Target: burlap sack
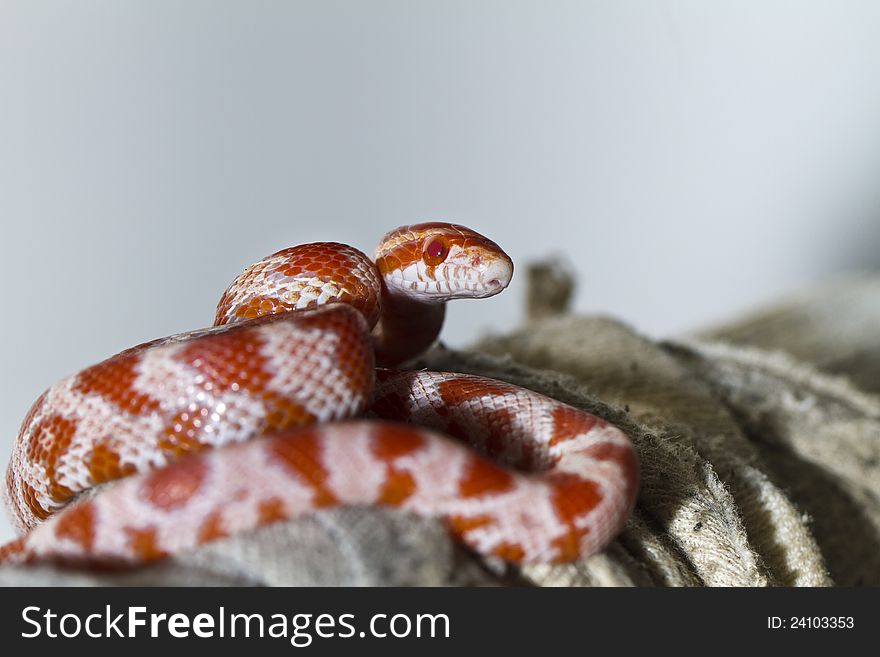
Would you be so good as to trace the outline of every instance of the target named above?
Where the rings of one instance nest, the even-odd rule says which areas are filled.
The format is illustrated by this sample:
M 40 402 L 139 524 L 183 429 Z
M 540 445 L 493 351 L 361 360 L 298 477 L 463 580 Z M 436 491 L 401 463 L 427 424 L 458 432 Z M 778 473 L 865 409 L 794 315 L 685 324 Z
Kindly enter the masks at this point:
M 880 584 L 880 399 L 869 392 L 880 390 L 880 337 L 874 329 L 880 317 L 880 279 L 855 280 L 796 299 L 776 309 L 696 337 L 657 344 L 612 319 L 567 315 L 572 283 L 565 271 L 538 265 L 530 269 L 527 324 L 514 333 L 484 338 L 472 350 L 458 352 L 436 347 L 414 366 L 478 373 L 534 389 L 609 419 L 630 433 L 641 457 L 642 483 L 637 507 L 624 532 L 605 552 L 571 565 L 516 568 L 478 559 L 450 542 L 438 521 L 421 520 L 397 511 L 357 508 L 331 510 L 215 544 L 156 566 L 127 573 L 99 574 L 53 569 L 0 569 L 1 584 L 71 584 L 459 585 L 469 584 L 730 586 Z

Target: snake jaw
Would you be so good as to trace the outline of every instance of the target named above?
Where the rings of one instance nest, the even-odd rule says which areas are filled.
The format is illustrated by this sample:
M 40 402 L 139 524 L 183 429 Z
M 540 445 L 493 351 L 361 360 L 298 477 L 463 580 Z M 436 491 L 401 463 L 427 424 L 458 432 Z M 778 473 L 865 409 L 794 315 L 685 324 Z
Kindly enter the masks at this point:
M 491 297 L 505 289 L 510 283 L 513 273 L 513 261 L 496 243 L 468 228 L 452 224 L 429 223 L 400 228 L 386 235 L 376 252 L 376 264 L 388 291 L 394 295 L 422 303 L 442 303 L 453 299 Z
M 446 259 L 442 264 L 431 266 L 421 261 L 417 261 L 386 274 L 385 283 L 390 292 L 424 302 L 439 303 L 455 299 L 470 298 L 476 299 L 494 296 L 504 290 L 510 283 L 513 273 L 512 261 L 504 254 L 488 254 L 478 247 L 464 248 L 452 246 Z

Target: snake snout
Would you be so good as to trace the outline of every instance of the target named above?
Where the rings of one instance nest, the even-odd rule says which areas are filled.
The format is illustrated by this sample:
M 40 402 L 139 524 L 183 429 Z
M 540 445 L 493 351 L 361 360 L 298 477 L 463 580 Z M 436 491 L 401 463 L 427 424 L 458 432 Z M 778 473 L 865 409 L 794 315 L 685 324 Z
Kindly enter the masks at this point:
M 508 258 L 498 257 L 489 262 L 481 275 L 481 280 L 486 291 L 496 294 L 502 291 L 510 284 L 513 274 L 513 262 Z

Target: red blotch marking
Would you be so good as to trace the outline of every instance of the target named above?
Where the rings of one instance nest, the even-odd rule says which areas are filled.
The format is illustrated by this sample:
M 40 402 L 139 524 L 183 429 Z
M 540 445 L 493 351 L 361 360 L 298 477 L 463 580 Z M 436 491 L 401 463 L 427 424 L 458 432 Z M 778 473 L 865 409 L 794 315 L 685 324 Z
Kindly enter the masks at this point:
M 487 515 L 470 516 L 450 515 L 446 520 L 452 532 L 457 536 L 461 537 L 466 533 L 472 530 L 490 526 L 496 524 L 496 520 L 492 517 Z
M 576 531 L 569 527 L 562 535 L 554 539 L 551 543 L 555 549 L 556 553 L 552 560 L 553 563 L 565 563 L 577 560 L 580 556 L 580 542 L 583 537 L 589 531 L 585 530 Z
M 264 419 L 266 432 L 284 429 L 295 426 L 312 424 L 318 419 L 300 404 L 277 394 L 271 393 L 264 395 L 263 401 L 266 408 L 266 415 Z
M 205 430 L 204 416 L 200 413 L 202 408 L 198 407 L 194 410 L 179 411 L 172 416 L 166 426 L 162 431 L 157 441 L 157 447 L 166 455 L 173 458 L 177 458 L 183 455 L 200 451 L 206 447 L 203 438 Z
M 414 478 L 410 473 L 389 468 L 381 488 L 379 492 L 378 503 L 393 506 L 398 506 L 415 493 L 417 488 L 416 482 Z
M 438 392 L 445 403 L 449 405 L 457 405 L 477 398 L 489 396 L 498 396 L 523 391 L 523 389 L 507 383 L 481 377 L 466 375 L 460 375 L 452 379 L 440 382 L 438 386 Z
M 240 389 L 255 394 L 266 392 L 266 383 L 272 376 L 267 367 L 268 359 L 262 354 L 263 340 L 258 331 L 245 329 L 233 329 L 227 332 L 208 335 L 185 344 L 175 357 L 179 361 L 198 371 L 217 393 Z
M 506 561 L 514 563 L 523 561 L 525 554 L 524 548 L 518 544 L 510 542 L 502 542 L 492 549 L 491 553 L 496 556 Z
M 251 319 L 263 316 L 278 314 L 295 310 L 296 307 L 277 298 L 264 296 L 253 296 L 244 303 L 235 306 L 232 314 L 235 318 L 242 319 Z
M 228 532 L 224 529 L 222 519 L 222 512 L 218 509 L 209 514 L 200 526 L 196 536 L 199 543 L 207 543 L 228 536 Z
M 67 509 L 56 518 L 54 531 L 55 536 L 61 539 L 68 539 L 76 543 L 86 552 L 91 552 L 94 542 L 95 509 L 91 502 L 83 501 Z
M 134 415 L 141 415 L 158 410 L 161 402 L 137 390 L 133 386 L 139 374 L 138 367 L 141 361 L 142 349 L 130 349 L 84 370 L 77 374 L 73 386 L 74 390 L 86 395 L 91 394 L 98 395 L 121 410 Z
M 128 538 L 128 545 L 136 557 L 145 562 L 155 561 L 169 556 L 168 552 L 159 547 L 157 528 L 153 526 L 141 529 L 130 527 L 124 527 L 123 530 Z
M 10 560 L 14 562 L 16 556 L 25 552 L 27 536 L 21 536 L 0 546 L 0 562 L 5 562 Z
M 553 411 L 552 416 L 554 424 L 554 431 L 550 441 L 551 446 L 573 439 L 579 435 L 583 435 L 594 428 L 598 421 L 596 417 L 588 413 L 575 408 L 564 405 L 561 405 Z
M 418 430 L 404 426 L 387 424 L 377 428 L 372 445 L 372 452 L 380 459 L 389 461 L 402 456 L 410 454 L 424 447 L 425 443 L 425 438 Z
M 57 481 L 57 470 L 62 456 L 66 454 L 77 428 L 76 422 L 56 414 L 48 414 L 36 423 L 27 438 L 27 449 L 28 459 L 44 465 L 46 478 L 48 483 L 48 494 L 51 499 L 58 502 L 64 502 L 72 498 L 75 492 Z M 28 506 L 37 517 L 44 517 L 49 514 L 37 501 L 32 488 L 23 483 Z
M 597 483 L 567 472 L 549 472 L 545 476 L 551 486 L 550 500 L 558 518 L 563 522 L 566 528 L 563 534 L 552 541 L 557 551 L 556 561 L 562 562 L 576 560 L 580 555 L 580 540 L 589 532 L 588 528 L 578 528 L 575 524 L 576 520 L 593 510 L 603 499 Z
M 467 462 L 465 472 L 459 483 L 459 494 L 466 498 L 474 497 L 505 492 L 513 488 L 514 482 L 513 476 L 500 467 L 484 459 L 474 456 Z
M 186 504 L 202 485 L 207 475 L 207 469 L 205 463 L 199 458 L 190 458 L 169 465 L 154 471 L 146 477 L 141 487 L 141 496 L 156 508 L 165 511 L 178 508 Z
M 51 511 L 44 509 L 37 499 L 37 491 L 28 483 L 21 481 L 21 493 L 24 504 L 34 517 L 41 521 L 46 519 L 51 515 Z
M 398 458 L 415 452 L 423 448 L 425 444 L 425 438 L 416 430 L 402 426 L 384 425 L 377 429 L 371 448 L 374 455 L 386 463 L 386 476 L 379 494 L 379 503 L 396 506 L 401 504 L 416 492 L 417 486 L 415 479 L 411 473 L 396 468 L 394 462 Z
M 283 500 L 277 497 L 273 497 L 259 501 L 258 508 L 258 525 L 264 525 L 283 520 L 287 517 Z
M 105 482 L 132 474 L 136 472 L 136 466 L 130 463 L 123 466 L 120 465 L 120 458 L 118 453 L 114 451 L 107 445 L 103 443 L 99 443 L 93 447 L 92 451 L 87 461 L 90 476 L 95 484 Z
M 270 439 L 267 444 L 268 453 L 295 476 L 298 480 L 312 488 L 314 495 L 312 502 L 317 507 L 321 507 L 338 504 L 338 500 L 328 485 L 329 473 L 322 463 L 322 450 L 321 441 L 315 431 L 306 429 Z

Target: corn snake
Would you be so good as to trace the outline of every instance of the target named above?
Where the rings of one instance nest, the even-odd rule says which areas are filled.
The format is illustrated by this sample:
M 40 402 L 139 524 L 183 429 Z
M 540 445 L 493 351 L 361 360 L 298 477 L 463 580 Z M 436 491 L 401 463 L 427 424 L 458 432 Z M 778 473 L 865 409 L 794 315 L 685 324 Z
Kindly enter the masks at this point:
M 286 248 L 247 268 L 228 288 L 218 304 L 215 326 L 136 346 L 54 384 L 36 401 L 22 424 L 7 474 L 7 505 L 22 536 L 0 549 L 0 561 L 135 565 L 159 559 L 210 541 L 337 504 L 389 505 L 444 520 L 452 534 L 476 552 L 524 563 L 572 561 L 600 550 L 619 532 L 634 503 L 638 485 L 638 462 L 629 439 L 617 428 L 584 411 L 505 382 L 464 374 L 386 369 L 421 353 L 438 337 L 448 299 L 490 297 L 507 287 L 514 265 L 499 246 L 472 230 L 451 224 L 429 223 L 400 228 L 385 235 L 372 261 L 352 246 L 326 242 Z M 81 494 L 100 484 L 109 484 L 93 495 Z

